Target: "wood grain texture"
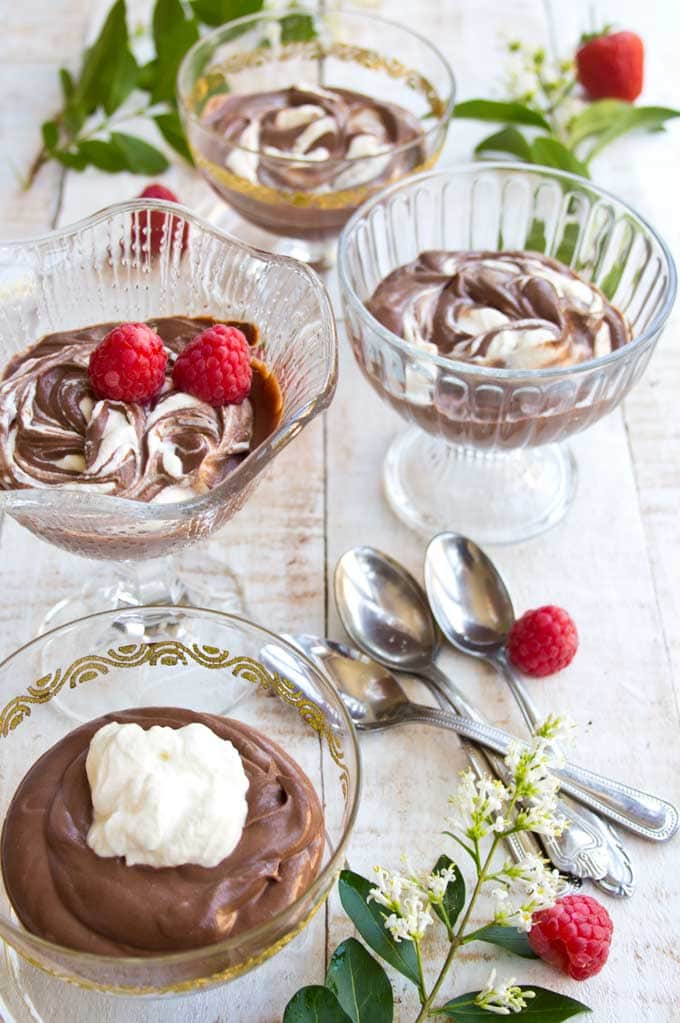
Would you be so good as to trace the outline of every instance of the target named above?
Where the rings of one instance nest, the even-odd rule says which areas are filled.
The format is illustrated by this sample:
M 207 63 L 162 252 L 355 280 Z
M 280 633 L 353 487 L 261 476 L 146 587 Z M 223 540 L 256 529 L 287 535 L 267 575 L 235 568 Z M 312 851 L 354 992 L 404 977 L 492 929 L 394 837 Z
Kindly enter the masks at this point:
M 531 687 L 539 705 L 569 712 L 582 726 L 575 755 L 599 770 L 619 775 L 680 801 L 679 693 L 680 675 L 680 482 L 678 394 L 680 361 L 676 341 L 680 320 L 676 311 L 644 378 L 622 409 L 573 442 L 581 473 L 577 500 L 565 522 L 543 537 L 494 552 L 519 609 L 550 601 L 569 607 L 580 626 L 581 649 L 570 670 Z M 242 572 L 251 616 L 277 629 L 342 632 L 332 605 L 332 568 L 343 550 L 359 541 L 384 548 L 419 575 L 424 545 L 393 517 L 381 495 L 380 470 L 387 443 L 402 426 L 360 377 L 343 336 L 340 387 L 326 423 L 317 423 L 279 458 L 249 504 L 212 543 L 210 568 L 198 548 L 182 557 L 187 570 L 219 573 L 220 560 Z M 606 902 L 617 928 L 610 963 L 600 976 L 578 987 L 544 968 L 473 946 L 446 991 L 475 988 L 485 980 L 492 962 L 527 981 L 558 988 L 594 1006 L 593 1023 L 656 1023 L 676 1020 L 680 989 L 676 932 L 680 906 L 677 844 L 660 847 L 630 839 L 639 879 L 636 897 L 625 903 Z M 350 852 L 352 867 L 367 872 L 375 862 L 396 866 L 403 851 L 427 864 L 446 848 L 438 839 L 449 793 L 464 762 L 456 739 L 418 727 L 363 740 L 365 779 L 363 802 Z M 328 954 L 351 930 L 335 895 L 328 908 L 291 947 L 256 973 L 219 992 L 157 1007 L 130 1006 L 69 991 L 23 967 L 37 1010 L 53 1023 L 84 1017 L 100 1023 L 163 1021 L 169 1023 L 276 1023 L 290 994 L 302 984 L 322 981 Z M 566 51 L 592 18 L 588 1 L 522 0 L 511 5 L 495 0 L 385 0 L 383 11 L 434 38 L 453 62 L 461 100 L 497 89 L 504 37 L 515 35 Z M 106 4 L 62 0 L 47 13 L 42 3 L 32 0 L 12 8 L 0 49 L 0 137 L 13 139 L 12 154 L 19 171 L 26 167 L 37 143 L 37 126 L 59 100 L 54 72 L 59 62 L 75 59 L 83 38 L 90 38 Z M 2 535 L 3 586 L 0 595 L 0 656 L 33 635 L 46 609 L 82 579 L 85 563 L 47 546 L 9 522 Z M 62 185 L 60 170 L 45 168 L 31 193 L 22 193 L 7 166 L 0 167 L 0 236 L 26 235 L 71 222 L 118 198 L 136 194 L 145 182 L 130 175 L 67 174 Z M 676 198 L 680 132 L 673 126 L 667 134 L 620 141 L 594 167 L 595 178 L 640 209 L 663 233 L 676 255 L 680 252 L 680 215 Z M 598 2 L 597 23 L 610 20 L 638 29 L 647 41 L 647 102 L 677 104 L 680 76 L 676 50 L 680 18 L 676 0 L 641 5 L 631 0 Z M 448 652 L 442 662 L 496 723 L 521 730 L 519 715 L 491 671 Z M 172 167 L 167 180 L 196 210 L 213 215 L 217 205 L 206 186 L 183 168 Z M 467 159 L 482 128 L 454 121 L 442 163 Z M 397 980 L 396 1023 L 413 1019 L 413 997 Z M 144 11 L 144 2 L 134 4 L 135 21 Z M 0 987 L 12 985 L 7 970 Z

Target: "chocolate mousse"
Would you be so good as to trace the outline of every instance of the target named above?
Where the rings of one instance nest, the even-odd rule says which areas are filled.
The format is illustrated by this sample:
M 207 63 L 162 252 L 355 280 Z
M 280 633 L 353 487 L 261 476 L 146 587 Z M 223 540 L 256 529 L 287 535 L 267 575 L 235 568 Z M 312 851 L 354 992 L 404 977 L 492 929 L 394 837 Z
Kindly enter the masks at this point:
M 309 888 L 319 871 L 325 841 L 323 814 L 316 792 L 301 768 L 274 742 L 255 729 L 236 720 L 175 708 L 144 708 L 113 713 L 87 723 L 65 736 L 36 762 L 20 784 L 7 811 L 2 836 L 2 871 L 8 896 L 23 925 L 34 934 L 64 946 L 86 952 L 117 956 L 149 956 L 203 947 L 243 933 L 279 913 Z M 240 756 L 247 779 L 247 812 L 241 837 L 233 851 L 215 866 L 205 867 L 190 863 L 172 867 L 128 866 L 123 856 L 99 856 L 87 842 L 93 819 L 92 797 L 85 765 L 92 736 L 111 722 L 136 723 L 146 730 L 157 724 L 175 729 L 195 723 L 206 726 L 220 738 L 231 742 Z
M 350 90 L 302 83 L 288 88 L 264 92 L 214 96 L 204 106 L 200 120 L 207 131 L 201 134 L 200 147 L 208 161 L 206 169 L 214 185 L 242 214 L 267 229 L 295 235 L 337 232 L 365 196 L 338 198 L 335 194 L 362 187 L 377 189 L 412 172 L 425 161 L 424 131 L 419 119 L 403 107 Z
M 609 353 L 629 342 L 632 333 L 626 320 L 594 284 L 581 278 L 566 266 L 543 254 L 530 252 L 430 251 L 421 253 L 414 261 L 393 271 L 378 286 L 366 306 L 375 318 L 399 337 L 427 351 L 455 360 L 494 368 L 535 369 L 571 366 Z
M 96 399 L 87 373 L 91 354 L 115 324 L 107 323 L 48 335 L 10 362 L 0 382 L 0 489 L 72 487 L 143 501 L 164 503 L 186 501 L 217 486 L 258 445 L 275 430 L 281 416 L 282 400 L 278 383 L 269 369 L 257 357 L 258 329 L 250 323 L 230 322 L 243 332 L 252 349 L 253 382 L 249 397 L 240 403 L 215 407 L 172 386 L 173 362 L 191 340 L 218 321 L 207 317 L 195 318 L 175 316 L 147 321 L 160 337 L 169 353 L 166 381 L 157 397 L 146 403 Z

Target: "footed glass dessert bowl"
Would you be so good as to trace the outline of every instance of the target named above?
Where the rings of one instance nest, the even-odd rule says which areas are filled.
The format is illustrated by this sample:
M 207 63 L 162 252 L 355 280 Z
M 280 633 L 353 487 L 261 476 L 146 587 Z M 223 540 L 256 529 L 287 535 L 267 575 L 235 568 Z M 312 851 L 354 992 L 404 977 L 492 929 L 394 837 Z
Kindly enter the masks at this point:
M 454 102 L 454 77 L 446 60 L 430 41 L 402 26 L 359 11 L 297 9 L 266 12 L 234 21 L 204 36 L 187 54 L 178 73 L 179 108 L 196 166 L 219 195 L 255 230 L 254 243 L 324 267 L 333 264 L 338 234 L 354 210 L 381 187 L 434 165 L 443 145 Z
M 256 251 L 219 232 L 180 206 L 145 199 L 112 206 L 79 223 L 34 240 L 0 244 L 0 509 L 37 535 L 70 552 L 115 563 L 117 579 L 107 588 L 100 578 L 93 589 L 58 606 L 61 622 L 102 608 L 144 603 L 202 603 L 239 611 L 237 588 L 223 596 L 213 593 L 188 594 L 167 556 L 214 533 L 244 505 L 266 466 L 331 402 L 336 382 L 336 331 L 329 299 L 317 275 L 296 261 Z M 237 322 L 251 332 L 253 379 L 249 402 L 216 408 L 180 391 L 167 376 L 163 390 L 149 405 L 97 400 L 86 375 L 93 334 L 98 340 L 113 323 L 144 321 L 162 333 L 170 354 L 213 320 Z M 38 359 L 25 351 L 44 338 Z
M 359 752 L 353 727 L 335 687 L 297 649 L 246 620 L 210 611 L 165 606 L 101 613 L 51 631 L 14 653 L 0 665 L 0 813 L 3 828 L 0 936 L 9 947 L 10 977 L 4 976 L 0 998 L 17 1001 L 22 958 L 52 975 L 92 991 L 131 996 L 183 995 L 226 983 L 265 962 L 301 931 L 323 904 L 341 868 L 357 808 L 360 780 Z M 249 778 L 247 819 L 239 841 L 221 862 L 141 865 L 93 845 L 90 755 L 85 776 L 83 739 L 104 714 L 108 720 L 142 720 L 149 737 L 149 724 L 197 718 L 229 731 Z M 262 652 L 273 643 L 291 665 L 292 677 L 304 673 L 306 692 L 264 666 Z M 150 620 L 166 622 L 152 643 L 120 643 L 120 618 L 143 635 Z M 152 822 L 157 854 L 163 849 L 157 837 L 165 831 L 162 787 Z M 173 785 L 168 806 L 181 806 L 181 792 Z M 146 828 L 142 819 L 134 832 L 141 844 Z M 99 771 L 113 771 L 110 760 L 99 760 Z M 113 773 L 102 780 L 115 793 Z M 139 773 L 150 768 L 146 760 L 138 760 Z M 159 751 L 160 760 L 172 762 L 172 754 Z M 311 818 L 314 834 L 302 835 Z M 136 787 L 138 803 L 147 789 Z M 274 757 L 276 770 L 266 767 Z
M 347 330 L 358 365 L 376 392 L 412 425 L 390 445 L 384 465 L 384 486 L 391 509 L 411 527 L 427 536 L 449 528 L 489 544 L 520 541 L 554 526 L 565 514 L 576 493 L 576 463 L 565 441 L 616 408 L 643 373 L 671 310 L 676 293 L 676 273 L 668 248 L 653 228 L 627 205 L 590 182 L 564 172 L 513 163 L 488 163 L 432 172 L 394 185 L 368 201 L 350 220 L 339 242 L 339 277 Z

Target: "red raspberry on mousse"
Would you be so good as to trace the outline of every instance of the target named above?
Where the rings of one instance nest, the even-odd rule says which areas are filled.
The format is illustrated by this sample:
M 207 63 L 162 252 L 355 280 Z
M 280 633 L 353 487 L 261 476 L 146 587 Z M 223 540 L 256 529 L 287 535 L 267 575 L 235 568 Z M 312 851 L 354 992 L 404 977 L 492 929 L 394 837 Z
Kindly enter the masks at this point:
M 252 382 L 252 371 L 249 346 L 245 336 L 238 328 L 220 323 L 205 330 L 191 341 L 180 354 L 173 369 L 173 381 L 177 389 L 190 394 L 216 407 L 231 404 L 240 404 L 250 393 Z
M 137 242 L 137 224 L 139 225 L 142 249 L 148 251 L 152 257 L 158 256 L 162 247 L 164 234 L 167 229 L 170 238 L 174 237 L 179 229 L 179 225 L 183 225 L 180 243 L 182 254 L 188 245 L 189 224 L 178 217 L 168 218 L 164 212 L 157 210 L 146 214 L 142 213 L 138 215 L 131 232 L 131 239 L 134 248 Z M 145 188 L 140 194 L 138 198 L 158 199 L 174 203 L 181 202 L 172 191 L 160 183 L 153 183 Z
M 165 378 L 168 357 L 162 339 L 148 325 L 141 323 L 124 323 L 112 329 L 103 339 L 90 356 L 88 371 L 91 384 L 98 398 L 130 402 L 143 403 L 154 397 L 162 388 Z
M 512 663 L 525 674 L 536 677 L 543 677 L 560 671 L 572 661 L 578 646 L 578 635 L 575 624 L 569 614 L 561 608 L 551 605 L 525 612 L 514 624 L 507 638 L 507 653 Z
M 560 898 L 552 908 L 541 911 L 534 916 L 532 928 L 528 937 L 532 949 L 542 959 L 576 980 L 585 980 L 599 973 L 607 961 L 613 934 L 613 923 L 606 909 L 595 899 L 589 896 L 577 894 Z

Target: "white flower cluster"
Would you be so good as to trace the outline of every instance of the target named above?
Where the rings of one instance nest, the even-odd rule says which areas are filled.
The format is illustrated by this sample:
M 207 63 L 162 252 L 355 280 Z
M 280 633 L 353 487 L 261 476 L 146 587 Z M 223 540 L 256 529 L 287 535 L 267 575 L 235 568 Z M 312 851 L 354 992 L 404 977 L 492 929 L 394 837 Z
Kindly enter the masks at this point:
M 515 928 L 527 932 L 531 929 L 533 916 L 541 910 L 551 908 L 559 897 L 566 889 L 566 883 L 557 870 L 550 868 L 548 861 L 537 855 L 530 855 L 518 863 L 506 861 L 500 870 L 489 878 L 497 886 L 491 891 L 496 904 L 494 923 Z
M 464 836 L 476 843 L 491 833 L 501 835 L 511 831 L 532 831 L 547 835 L 560 835 L 567 822 L 556 811 L 559 782 L 549 768 L 560 761 L 552 746 L 555 741 L 564 735 L 568 725 L 560 718 L 551 715 L 537 730 L 531 744 L 527 746 L 517 743 L 512 745 L 505 760 L 509 775 L 507 784 L 488 777 L 477 779 L 471 770 L 462 773 L 457 791 L 449 800 L 453 812 L 446 821 L 452 831 Z
M 543 48 L 533 48 L 514 40 L 507 43 L 508 59 L 506 67 L 504 84 L 508 97 L 524 104 L 536 104 L 542 97 L 544 102 L 563 94 L 568 88 L 574 76 L 574 63 L 570 59 L 557 62 L 549 60 Z
M 535 997 L 535 992 L 530 990 L 523 990 L 515 984 L 515 977 L 496 985 L 496 970 L 494 969 L 491 974 L 485 988 L 479 992 L 475 999 L 475 1004 L 491 1013 L 499 1015 L 508 1015 L 521 1012 L 527 1007 L 527 1000 Z
M 430 906 L 442 904 L 447 886 L 456 877 L 456 869 L 453 865 L 442 870 L 430 873 L 414 873 L 407 862 L 409 874 L 401 874 L 389 871 L 379 866 L 375 867 L 377 883 L 370 891 L 369 900 L 374 901 L 388 909 L 391 914 L 385 918 L 385 926 L 396 941 L 407 940 L 419 941 L 432 921 Z

